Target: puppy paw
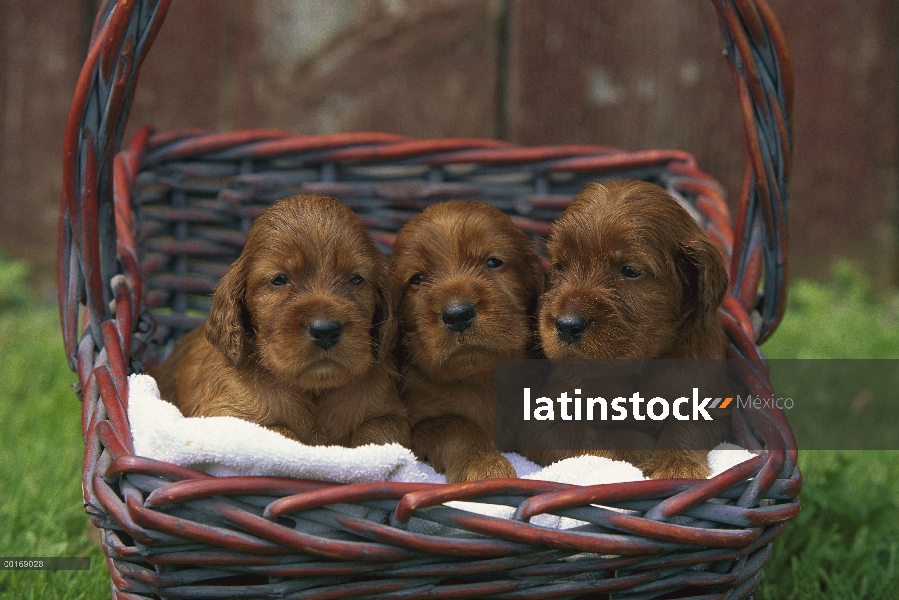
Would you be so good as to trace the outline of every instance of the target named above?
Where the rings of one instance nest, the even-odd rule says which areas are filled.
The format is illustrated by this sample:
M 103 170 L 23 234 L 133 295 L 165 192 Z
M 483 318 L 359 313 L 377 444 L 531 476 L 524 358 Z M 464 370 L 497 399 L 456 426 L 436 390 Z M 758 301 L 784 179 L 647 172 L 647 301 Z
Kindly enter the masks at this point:
M 516 478 L 517 474 L 509 461 L 497 452 L 493 452 L 475 456 L 469 460 L 449 467 L 446 472 L 447 483 L 454 483 L 493 478 Z
M 266 428 L 274 431 L 289 439 L 301 442 L 301 441 L 294 431 L 284 426 L 269 426 Z
M 604 432 L 600 435 L 591 430 L 585 438 L 589 450 L 584 453 L 604 457 L 613 460 L 627 462 L 634 465 L 639 465 L 651 459 L 654 453 L 656 441 L 651 435 L 635 430 L 612 430 Z
M 705 479 L 710 475 L 710 471 L 705 454 L 692 451 L 668 451 L 657 451 L 650 459 L 642 462 L 638 466 L 648 478 L 655 479 L 680 478 Z
M 613 460 L 627 462 L 635 466 L 640 465 L 650 460 L 653 454 L 653 450 L 618 450 L 616 451 L 611 451 L 599 455 L 608 457 Z
M 411 436 L 408 418 L 391 415 L 365 421 L 353 434 L 350 443 L 351 448 L 371 444 L 381 445 L 385 444 L 396 443 L 408 448 L 411 446 Z

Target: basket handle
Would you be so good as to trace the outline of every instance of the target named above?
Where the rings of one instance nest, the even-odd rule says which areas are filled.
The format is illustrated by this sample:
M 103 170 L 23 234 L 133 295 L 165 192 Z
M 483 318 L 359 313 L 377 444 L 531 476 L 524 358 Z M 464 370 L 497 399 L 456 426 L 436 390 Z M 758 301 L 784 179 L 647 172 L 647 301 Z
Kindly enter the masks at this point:
M 120 268 L 117 259 L 116 215 L 113 210 L 113 161 L 120 147 L 139 70 L 167 14 L 171 0 L 103 0 L 95 22 L 89 51 L 77 83 L 64 135 L 63 184 L 60 209 L 58 247 L 58 294 L 64 341 L 71 368 L 77 368 L 79 304 L 84 303 L 96 353 L 103 349 L 102 323 L 112 317 L 113 292 L 108 282 L 123 269 L 127 280 L 139 278 L 131 262 Z M 740 99 L 748 162 L 736 221 L 731 291 L 747 311 L 757 310 L 756 339 L 760 344 L 774 332 L 783 314 L 786 294 L 786 224 L 787 190 L 791 153 L 792 67 L 781 30 L 765 0 L 713 0 L 725 40 L 725 51 Z M 139 298 L 130 299 L 133 313 L 139 312 Z M 764 293 L 757 292 L 764 268 Z
M 772 335 L 781 321 L 786 304 L 787 282 L 787 227 L 788 187 L 792 158 L 792 116 L 794 93 L 793 67 L 782 30 L 765 0 L 713 0 L 725 41 L 725 52 L 740 99 L 747 163 L 734 230 L 735 234 L 731 270 L 731 292 L 748 312 L 757 310 L 756 341 L 759 345 Z M 759 292 L 762 264 L 764 268 L 763 292 Z

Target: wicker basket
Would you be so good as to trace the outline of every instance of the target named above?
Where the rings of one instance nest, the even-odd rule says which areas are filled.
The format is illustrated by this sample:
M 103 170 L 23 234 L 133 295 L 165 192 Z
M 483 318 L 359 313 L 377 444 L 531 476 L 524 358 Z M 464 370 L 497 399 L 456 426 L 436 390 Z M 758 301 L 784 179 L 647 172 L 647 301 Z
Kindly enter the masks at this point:
M 115 598 L 568 598 L 586 594 L 630 599 L 664 597 L 743 598 L 756 589 L 772 543 L 798 511 L 801 482 L 793 436 L 781 410 L 734 411 L 737 440 L 760 455 L 710 480 L 665 480 L 585 487 L 526 480 L 494 480 L 452 485 L 380 483 L 341 485 L 274 477 L 219 477 L 135 456 L 127 418 L 127 375 L 160 358 L 172 341 L 205 319 L 214 285 L 238 254 L 251 221 L 266 205 L 288 194 L 311 192 L 336 196 L 356 210 L 386 252 L 398 228 L 425 205 L 453 197 L 488 201 L 509 213 L 520 227 L 538 239 L 586 182 L 628 176 L 654 182 L 693 205 L 697 217 L 728 254 L 731 289 L 719 314 L 732 340 L 730 351 L 751 391 L 766 398 L 772 394 L 758 345 L 774 331 L 784 310 L 786 185 L 789 171 L 792 74 L 782 34 L 764 0 L 715 0 L 743 113 L 748 165 L 734 229 L 719 185 L 681 151 L 624 152 L 593 145 L 525 148 L 499 141 L 478 139 L 415 140 L 387 134 L 299 135 L 267 129 L 218 134 L 193 129 L 161 133 L 142 128 L 124 151 L 118 152 L 140 64 L 164 19 L 170 0 L 104 1 L 72 105 L 65 137 L 65 170 L 59 229 L 59 298 L 67 356 L 79 379 L 84 440 L 83 489 L 86 510 L 100 531 Z M 441 506 L 455 499 L 517 506 L 513 520 L 502 520 Z M 528 521 L 540 512 L 578 518 L 591 524 L 576 530 L 547 530 Z M 405 528 L 411 516 L 448 526 L 457 533 L 428 536 Z M 337 504 L 367 507 L 367 518 L 351 516 Z M 303 532 L 296 521 L 318 523 L 318 533 Z M 633 512 L 611 512 L 596 503 Z

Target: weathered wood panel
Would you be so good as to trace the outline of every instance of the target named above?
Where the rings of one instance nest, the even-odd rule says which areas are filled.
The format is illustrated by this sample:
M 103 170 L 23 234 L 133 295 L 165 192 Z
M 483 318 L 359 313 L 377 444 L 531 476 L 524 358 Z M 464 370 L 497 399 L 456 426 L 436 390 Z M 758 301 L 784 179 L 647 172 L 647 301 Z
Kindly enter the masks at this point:
M 509 132 L 511 139 L 525 143 L 597 143 L 632 150 L 651 148 L 680 148 L 694 153 L 704 168 L 732 190 L 739 189 L 743 164 L 739 114 L 726 65 L 721 55 L 722 46 L 713 7 L 706 1 L 638 0 L 626 3 L 549 0 L 541 2 L 514 2 L 512 13 L 512 47 L 510 73 Z
M 39 273 L 38 282 L 42 295 L 51 295 L 55 289 L 56 227 L 61 186 L 62 135 L 71 97 L 83 58 L 81 0 L 43 0 L 31 2 L 0 0 L 0 182 L 0 248 L 5 254 L 30 261 Z
M 744 164 L 741 125 L 714 12 L 708 0 L 635 0 L 626 3 L 573 0 L 508 0 L 508 81 L 504 106 L 499 106 L 502 0 L 341 0 L 177 0 L 143 69 L 128 131 L 148 122 L 162 129 L 189 126 L 226 130 L 253 127 L 274 127 L 312 133 L 378 129 L 419 137 L 499 135 L 524 144 L 599 143 L 630 149 L 673 147 L 694 152 L 703 168 L 722 181 L 734 201 L 739 190 Z M 825 276 L 833 258 L 852 257 L 881 284 L 899 281 L 896 229 L 899 38 L 899 4 L 894 0 L 796 2 L 771 0 L 792 49 L 796 72 L 795 149 L 790 222 L 792 276 Z M 96 0 L 0 1 L 0 177 L 0 250 L 35 263 L 48 289 L 55 266 L 55 224 L 61 180 L 61 142 L 68 106 L 83 56 L 87 25 L 84 15 L 97 5 Z
M 200 127 L 225 130 L 233 128 L 235 107 L 235 36 L 237 0 L 175 0 L 171 5 L 165 22 L 149 54 L 142 67 L 125 137 L 126 141 L 137 127 L 149 124 L 161 130 L 185 127 Z
M 793 274 L 818 277 L 827 276 L 831 262 L 838 257 L 848 257 L 874 277 L 877 286 L 899 283 L 896 234 L 897 168 L 897 123 L 899 59 L 899 4 L 889 0 L 869 0 L 865 2 L 825 0 L 809 3 L 774 0 L 771 5 L 783 26 L 793 57 L 796 76 L 796 93 L 794 151 L 795 163 L 791 185 L 790 254 Z
M 310 133 L 325 133 L 356 130 L 381 130 L 422 137 L 461 135 L 490 136 L 494 135 L 498 17 L 497 4 L 486 0 L 444 0 L 386 3 L 362 0 L 333 3 L 257 0 L 250 2 L 195 0 L 173 3 L 165 25 L 143 69 L 131 121 L 133 126 L 147 121 L 162 129 L 195 125 L 219 129 L 270 127 Z
M 251 8 L 252 39 L 247 42 L 254 51 L 240 50 L 247 55 L 240 62 L 241 126 L 256 124 L 314 133 L 360 130 L 381 130 L 418 137 L 491 136 L 495 134 L 498 3 L 485 0 L 431 0 L 427 2 L 375 2 L 360 0 L 335 5 L 345 11 L 319 9 L 319 22 L 326 24 L 329 36 L 319 36 L 316 47 L 290 47 L 316 24 L 303 21 L 305 11 L 276 2 L 258 2 Z

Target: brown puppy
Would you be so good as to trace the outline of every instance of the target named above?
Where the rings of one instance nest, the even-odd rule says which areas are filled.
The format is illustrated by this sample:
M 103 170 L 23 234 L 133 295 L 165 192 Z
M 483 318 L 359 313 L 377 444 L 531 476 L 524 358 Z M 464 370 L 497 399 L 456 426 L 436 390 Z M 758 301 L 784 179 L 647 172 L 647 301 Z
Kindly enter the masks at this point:
M 385 273 L 386 258 L 377 250 L 359 218 L 351 210 L 331 197 L 294 196 L 275 203 L 257 218 L 250 229 L 243 252 L 217 286 L 207 324 L 179 340 L 171 357 L 150 373 L 157 379 L 163 398 L 176 404 L 185 416 L 233 416 L 252 421 L 307 444 L 354 446 L 395 442 L 410 446 L 408 414 L 398 395 L 392 352 L 396 338 L 394 305 Z
M 728 342 L 716 314 L 729 284 L 721 253 L 687 211 L 659 186 L 640 181 L 624 180 L 604 184 L 588 184 L 553 226 L 548 246 L 553 268 L 551 287 L 542 298 L 539 319 L 540 340 L 547 358 L 648 359 L 663 358 L 724 359 Z M 659 436 L 656 451 L 638 465 L 647 475 L 656 478 L 679 477 L 708 477 L 707 452 L 682 448 L 711 447 L 729 436 L 729 419 L 716 419 L 714 424 L 672 420 L 637 423 L 643 430 L 661 426 L 661 431 L 648 432 Z
M 516 477 L 511 464 L 495 450 L 493 442 L 493 360 L 499 358 L 528 358 L 534 349 L 533 320 L 537 299 L 544 289 L 546 274 L 527 237 L 499 209 L 476 202 L 456 201 L 433 205 L 411 220 L 398 234 L 388 271 L 392 280 L 400 290 L 401 347 L 405 353 L 401 393 L 411 412 L 413 451 L 440 472 L 445 472 L 449 483 L 496 477 Z

